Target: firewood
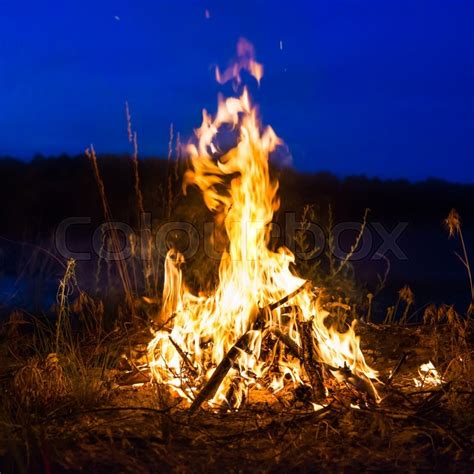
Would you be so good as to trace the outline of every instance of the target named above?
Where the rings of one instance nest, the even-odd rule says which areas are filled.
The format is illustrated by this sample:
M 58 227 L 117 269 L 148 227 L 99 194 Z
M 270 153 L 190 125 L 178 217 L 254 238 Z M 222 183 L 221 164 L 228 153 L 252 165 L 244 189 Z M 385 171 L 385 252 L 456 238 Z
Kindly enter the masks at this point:
M 305 283 L 289 294 L 277 301 L 268 305 L 268 310 L 272 311 L 278 308 L 296 296 L 304 290 L 310 284 L 306 281 Z
M 293 356 L 303 360 L 302 348 L 293 340 L 286 334 L 282 332 L 279 328 L 271 328 L 270 331 L 273 334 L 285 345 Z
M 275 302 L 258 309 L 257 315 L 247 332 L 242 335 L 221 361 L 217 367 L 209 380 L 199 393 L 193 402 L 190 408 L 190 412 L 194 413 L 203 403 L 214 395 L 225 377 L 234 364 L 241 350 L 246 350 L 249 338 L 249 331 L 252 329 L 261 329 L 267 321 L 270 313 L 284 304 L 304 290 L 307 286 L 308 282 L 305 283 L 292 292 Z M 324 393 L 324 387 L 322 384 L 322 376 L 320 370 L 318 371 L 316 359 L 313 358 L 313 351 L 311 348 L 311 363 L 314 368 L 309 370 L 314 375 L 308 377 L 312 380 L 311 385 L 316 384 L 318 373 L 320 382 L 313 391 Z M 286 335 L 285 342 L 291 345 L 290 338 Z M 297 345 L 292 345 L 293 351 L 298 353 Z M 319 396 L 314 398 L 320 399 Z
M 250 338 L 250 333 L 246 332 L 236 342 L 227 353 L 216 368 L 208 381 L 197 395 L 190 408 L 190 412 L 193 413 L 208 399 L 212 398 L 218 389 L 225 377 L 233 366 L 241 351 L 248 351 L 248 345 Z
M 312 321 L 305 321 L 297 320 L 297 324 L 302 344 L 303 366 L 308 377 L 312 390 L 314 401 L 319 401 L 325 397 L 325 389 L 323 381 L 323 376 L 320 364 L 317 359 L 317 354 L 315 353 L 314 340 L 312 333 Z
M 253 324 L 254 329 L 262 328 L 269 319 L 269 314 L 283 305 L 303 291 L 304 289 L 308 287 L 309 283 L 305 282 L 299 287 L 279 300 L 276 301 L 260 308 L 258 310 L 257 316 Z

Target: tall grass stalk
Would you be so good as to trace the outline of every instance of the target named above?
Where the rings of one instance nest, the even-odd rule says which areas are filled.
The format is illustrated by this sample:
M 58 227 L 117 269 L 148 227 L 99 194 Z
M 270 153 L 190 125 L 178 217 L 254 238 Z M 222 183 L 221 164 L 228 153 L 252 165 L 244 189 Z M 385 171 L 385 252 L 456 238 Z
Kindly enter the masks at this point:
M 460 241 L 463 254 L 462 256 L 456 252 L 456 254 L 466 269 L 468 277 L 470 288 L 471 297 L 471 301 L 467 311 L 468 315 L 474 314 L 474 288 L 473 281 L 472 272 L 463 235 L 460 217 L 457 211 L 453 208 L 450 212 L 448 216 L 445 220 L 445 223 L 449 233 L 449 238 L 453 237 L 458 236 Z
M 143 196 L 141 188 L 141 183 L 139 169 L 139 157 L 137 132 L 133 130 L 131 114 L 128 102 L 126 101 L 125 106 L 128 140 L 133 145 L 132 160 L 134 179 L 134 190 L 137 202 L 137 218 L 142 244 L 143 246 L 143 240 L 148 238 L 148 233 L 144 221 L 145 212 Z M 150 274 L 152 274 L 152 254 L 147 253 L 143 269 L 143 276 L 145 287 L 145 293 L 151 294 Z M 132 255 L 132 271 L 134 279 L 135 292 L 137 292 L 137 285 L 135 263 L 136 252 L 133 252 L 133 244 L 132 247 L 132 251 L 135 255 Z
M 370 210 L 367 208 L 365 210 L 362 224 L 358 234 L 354 242 L 349 251 L 339 265 L 337 269 L 333 270 L 332 276 L 335 277 L 347 264 L 353 255 L 360 243 L 362 239 L 367 223 L 368 214 Z
M 167 172 L 167 203 L 166 207 L 167 211 L 167 219 L 170 219 L 171 215 L 173 198 L 173 188 L 172 177 L 173 173 L 171 168 L 172 166 L 173 144 L 174 140 L 174 131 L 173 122 L 170 125 L 169 133 L 168 152 L 167 159 L 168 163 Z
M 328 240 L 328 244 L 326 252 L 326 255 L 328 259 L 329 265 L 329 273 L 331 277 L 335 275 L 335 258 L 334 260 L 335 249 L 334 238 L 332 230 L 334 226 L 333 210 L 331 204 L 329 204 L 328 211 L 328 232 L 327 236 Z
M 57 305 L 58 303 L 56 330 L 55 343 L 55 352 L 59 353 L 61 349 L 61 342 L 66 341 L 71 342 L 72 333 L 71 332 L 71 327 L 69 319 L 69 297 L 77 285 L 75 273 L 75 259 L 69 259 L 67 265 L 65 273 L 59 284 L 57 294 Z
M 93 146 L 91 145 L 90 149 L 86 149 L 86 155 L 89 159 L 92 165 L 94 174 L 99 191 L 103 210 L 104 219 L 109 223 L 113 222 L 111 211 L 106 196 L 105 187 L 100 173 L 96 154 Z M 133 301 L 133 295 L 131 283 L 126 263 L 123 259 L 119 258 L 116 261 L 116 266 L 125 294 L 125 300 L 131 312 L 133 319 L 136 316 Z M 110 244 L 115 254 L 120 256 L 121 250 L 120 241 L 118 235 L 117 230 L 112 228 L 110 231 Z

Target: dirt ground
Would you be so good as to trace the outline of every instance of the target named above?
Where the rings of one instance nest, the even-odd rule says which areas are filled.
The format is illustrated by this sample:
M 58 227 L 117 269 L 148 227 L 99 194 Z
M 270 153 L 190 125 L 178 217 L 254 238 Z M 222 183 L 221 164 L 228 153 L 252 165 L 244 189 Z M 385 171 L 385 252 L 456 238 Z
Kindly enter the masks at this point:
M 407 357 L 390 384 L 376 384 L 383 401 L 371 404 L 362 394 L 347 384 L 332 381 L 328 387 L 329 395 L 323 406 L 315 410 L 304 390 L 289 385 L 275 396 L 262 389 L 252 389 L 243 408 L 236 412 L 210 409 L 204 405 L 196 414 L 190 415 L 186 402 L 170 397 L 165 405 L 159 388 L 151 383 L 135 386 L 130 383 L 115 384 L 107 402 L 93 408 L 50 410 L 45 418 L 38 417 L 31 426 L 11 430 L 0 451 L 0 472 L 85 472 L 89 473 L 220 472 L 357 472 L 369 470 L 377 472 L 472 472 L 474 467 L 473 450 L 473 374 L 465 371 L 449 378 L 454 362 L 445 356 L 453 350 L 449 326 L 414 326 L 410 327 L 365 325 L 359 327 L 367 360 L 378 370 L 385 381 L 404 353 Z M 416 387 L 412 379 L 419 377 L 418 367 L 431 360 L 447 378 L 439 385 Z M 34 431 L 37 443 L 28 442 Z

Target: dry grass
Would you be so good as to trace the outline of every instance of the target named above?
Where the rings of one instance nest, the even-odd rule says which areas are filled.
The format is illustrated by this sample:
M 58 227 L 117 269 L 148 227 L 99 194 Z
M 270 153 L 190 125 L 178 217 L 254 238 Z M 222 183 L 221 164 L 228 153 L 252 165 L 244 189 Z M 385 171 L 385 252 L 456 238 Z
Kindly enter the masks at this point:
M 417 470 L 469 471 L 472 466 L 473 417 L 469 410 L 474 392 L 474 374 L 471 360 L 464 359 L 462 365 L 455 362 L 463 352 L 456 348 L 459 344 L 467 344 L 470 328 L 456 320 L 441 320 L 417 327 L 393 326 L 361 326 L 365 348 L 379 370 L 387 374 L 403 351 L 409 352 L 409 357 L 389 387 L 379 386 L 383 399 L 380 405 L 364 405 L 351 388 L 338 384 L 331 385 L 326 409 L 315 412 L 302 392 L 289 387 L 276 397 L 262 390 L 252 390 L 245 408 L 237 412 L 212 412 L 206 409 L 191 417 L 185 406 L 176 399 L 159 396 L 158 387 L 150 383 L 136 389 L 129 385 L 114 390 L 104 388 L 108 396 L 80 405 L 68 403 L 67 367 L 57 370 L 61 362 L 53 358 L 29 364 L 42 374 L 50 370 L 57 374 L 51 387 L 56 396 L 49 399 L 33 399 L 43 407 L 34 412 L 31 403 L 25 411 L 23 403 L 13 404 L 14 397 L 9 398 L 10 407 L 16 418 L 8 420 L 9 438 L 8 459 L 17 470 L 50 465 L 53 472 L 65 470 L 95 472 L 155 472 L 158 465 L 161 472 L 260 472 L 322 470 L 367 470 L 402 472 Z M 413 384 L 418 365 L 433 356 L 435 349 L 440 353 L 439 364 L 445 382 L 441 386 L 416 388 Z M 44 377 L 35 373 L 37 387 L 46 382 Z M 25 376 L 27 368 L 17 371 L 15 379 Z M 31 386 L 24 379 L 19 386 Z M 435 329 L 439 337 L 432 338 Z
M 471 301 L 467 310 L 468 317 L 474 313 L 474 286 L 471 267 L 468 256 L 467 250 L 464 239 L 461 224 L 461 220 L 458 212 L 454 209 L 452 209 L 445 221 L 449 233 L 449 237 L 458 237 L 461 244 L 462 251 L 462 255 L 456 253 L 456 254 L 466 270 L 469 283 Z

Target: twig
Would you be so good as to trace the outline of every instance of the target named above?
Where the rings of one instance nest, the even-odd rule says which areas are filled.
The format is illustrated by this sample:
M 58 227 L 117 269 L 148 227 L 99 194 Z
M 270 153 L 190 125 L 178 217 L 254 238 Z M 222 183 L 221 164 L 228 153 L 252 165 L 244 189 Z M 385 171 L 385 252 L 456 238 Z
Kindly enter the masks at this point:
M 374 388 L 368 379 L 364 377 L 358 375 L 352 372 L 350 368 L 346 365 L 342 368 L 338 369 L 338 372 L 343 376 L 346 383 L 354 388 L 359 392 L 364 393 L 373 401 L 377 401 L 378 397 L 376 392 Z
M 65 414 L 61 414 L 54 416 L 48 416 L 47 421 L 55 419 L 67 418 L 73 416 L 86 415 L 91 413 L 110 412 L 121 411 L 125 410 L 132 411 L 142 411 L 149 412 L 157 414 L 163 414 L 167 413 L 177 406 L 182 402 L 180 401 L 172 406 L 162 409 L 157 409 L 149 407 L 138 407 L 134 406 L 126 407 L 112 407 L 98 408 L 80 411 Z
M 344 267 L 353 255 L 361 241 L 367 224 L 367 219 L 370 209 L 366 208 L 364 215 L 362 224 L 357 237 L 354 243 L 351 247 L 349 251 L 341 262 L 337 269 L 332 275 L 334 278 Z
M 440 402 L 444 395 L 446 395 L 447 391 L 451 385 L 451 382 L 448 382 L 440 386 L 438 390 L 434 391 L 427 396 L 420 404 L 418 409 L 418 413 L 424 414 L 430 411 L 438 406 Z
M 196 397 L 190 408 L 190 414 L 194 413 L 204 402 L 213 396 L 221 384 L 223 380 L 233 365 L 242 350 L 246 350 L 249 340 L 250 332 L 246 332 L 236 342 L 227 353 L 217 367 L 208 381 Z
M 391 372 L 388 378 L 386 385 L 390 385 L 393 379 L 397 374 L 406 360 L 409 353 L 403 352 L 394 368 Z
M 253 325 L 256 328 L 261 327 L 265 323 L 266 315 L 277 309 L 283 305 L 303 291 L 308 286 L 309 282 L 305 281 L 302 285 L 292 292 L 288 294 L 279 300 L 275 302 L 266 305 L 260 308 L 259 309 L 257 317 Z
M 266 306 L 270 310 L 268 311 L 273 311 L 287 302 L 291 299 L 298 295 L 300 293 L 308 286 L 308 282 L 305 282 L 299 287 L 295 290 L 289 294 L 277 301 Z
M 170 341 L 175 348 L 178 353 L 181 357 L 183 361 L 194 376 L 197 376 L 198 374 L 195 368 L 190 360 L 186 354 L 173 339 L 170 334 L 168 337 Z

